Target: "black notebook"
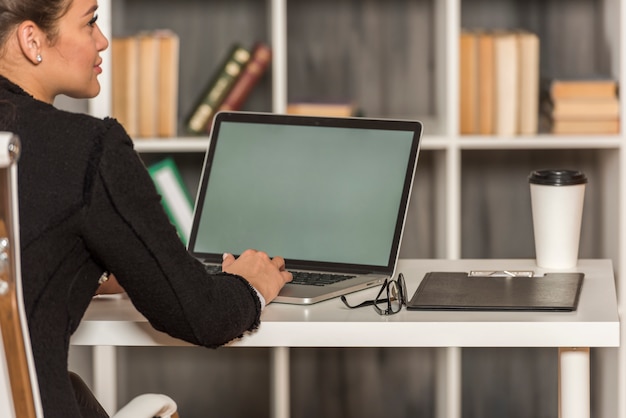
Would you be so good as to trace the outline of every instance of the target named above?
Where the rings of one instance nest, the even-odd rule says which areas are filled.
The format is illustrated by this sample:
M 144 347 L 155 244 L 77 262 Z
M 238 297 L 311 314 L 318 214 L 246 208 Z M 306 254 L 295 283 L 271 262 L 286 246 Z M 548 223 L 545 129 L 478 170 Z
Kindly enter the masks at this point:
M 428 272 L 407 305 L 407 309 L 418 310 L 463 310 L 486 311 L 575 311 L 577 307 L 584 274 L 580 273 L 547 273 L 543 276 L 527 277 L 515 277 L 471 276 L 466 272 Z

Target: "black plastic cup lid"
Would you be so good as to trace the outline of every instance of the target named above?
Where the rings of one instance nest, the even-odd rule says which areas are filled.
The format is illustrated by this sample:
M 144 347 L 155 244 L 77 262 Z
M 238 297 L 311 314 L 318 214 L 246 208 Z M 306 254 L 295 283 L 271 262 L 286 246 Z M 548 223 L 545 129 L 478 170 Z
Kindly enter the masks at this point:
M 583 172 L 574 170 L 552 169 L 547 169 L 543 170 L 536 170 L 531 172 L 528 178 L 530 184 L 535 184 L 542 185 L 563 186 L 584 184 L 588 182 L 587 176 Z

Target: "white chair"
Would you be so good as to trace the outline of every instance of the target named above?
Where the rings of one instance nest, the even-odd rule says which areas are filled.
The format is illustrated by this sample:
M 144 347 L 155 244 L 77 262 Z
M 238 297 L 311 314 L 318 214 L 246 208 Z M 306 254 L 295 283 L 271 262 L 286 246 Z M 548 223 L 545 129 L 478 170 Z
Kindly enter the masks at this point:
M 17 189 L 17 163 L 20 153 L 20 143 L 18 137 L 8 132 L 0 132 L 0 418 L 43 418 L 43 414 L 23 302 L 22 292 Z M 145 394 L 135 398 L 115 414 L 111 418 L 177 418 L 177 406 L 171 398 L 158 394 Z

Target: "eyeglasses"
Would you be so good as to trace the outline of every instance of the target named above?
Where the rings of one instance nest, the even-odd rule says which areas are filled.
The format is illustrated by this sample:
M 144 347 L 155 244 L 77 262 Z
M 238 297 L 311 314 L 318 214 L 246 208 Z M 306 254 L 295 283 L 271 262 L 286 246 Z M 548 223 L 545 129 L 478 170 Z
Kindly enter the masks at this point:
M 405 280 L 403 275 L 401 272 L 396 279 L 385 279 L 379 292 L 374 300 L 367 300 L 357 305 L 350 305 L 345 296 L 341 295 L 341 300 L 348 308 L 353 309 L 369 306 L 373 306 L 374 310 L 380 315 L 392 315 L 398 313 L 404 304 L 405 307 L 407 303 L 407 292 Z M 384 295 L 386 290 L 386 298 Z

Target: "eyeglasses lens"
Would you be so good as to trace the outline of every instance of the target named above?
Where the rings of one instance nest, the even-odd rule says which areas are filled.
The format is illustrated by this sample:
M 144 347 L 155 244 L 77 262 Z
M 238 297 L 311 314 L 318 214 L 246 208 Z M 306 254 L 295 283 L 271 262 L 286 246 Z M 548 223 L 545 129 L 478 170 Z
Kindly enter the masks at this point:
M 389 307 L 390 313 L 395 313 L 399 312 L 402 306 L 402 300 L 401 291 L 398 286 L 397 281 L 390 281 L 388 288 L 388 293 Z
M 408 301 L 408 297 L 405 279 L 402 273 L 400 273 L 398 277 L 397 282 L 398 283 L 401 302 L 402 305 L 406 305 Z
M 386 279 L 380 289 L 374 300 L 365 301 L 355 306 L 349 304 L 344 296 L 341 296 L 341 299 L 346 306 L 352 309 L 372 305 L 375 311 L 381 315 L 391 315 L 400 312 L 402 306 L 407 304 L 407 293 L 406 286 L 403 274 L 400 273 L 397 280 Z

